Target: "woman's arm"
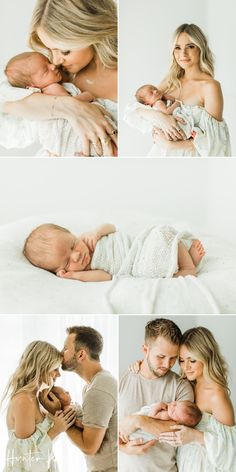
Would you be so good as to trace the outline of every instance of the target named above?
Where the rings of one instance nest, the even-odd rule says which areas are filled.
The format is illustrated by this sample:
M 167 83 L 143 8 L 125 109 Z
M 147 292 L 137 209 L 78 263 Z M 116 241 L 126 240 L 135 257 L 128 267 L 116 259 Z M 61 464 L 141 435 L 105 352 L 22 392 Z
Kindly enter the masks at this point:
M 204 86 L 203 90 L 204 96 L 204 107 L 207 112 L 214 118 L 219 121 L 222 121 L 223 117 L 223 97 L 220 83 L 214 80 L 207 82 Z
M 194 144 L 194 140 L 193 139 L 189 139 L 178 141 L 172 141 L 168 140 L 164 137 L 162 132 L 159 131 L 155 132 L 154 130 L 153 134 L 154 138 L 154 144 L 156 140 L 158 143 L 162 144 L 164 148 L 168 151 L 189 150 L 189 152 L 196 151 Z
M 174 117 L 170 115 L 165 114 L 156 110 L 148 108 L 141 107 L 136 110 L 137 115 L 145 120 L 149 121 L 155 126 L 162 130 L 167 140 L 172 140 L 176 141 L 178 140 L 182 140 L 186 137 L 184 131 L 179 128 L 178 122 L 184 123 L 184 120 L 179 117 Z
M 235 424 L 234 410 L 231 402 L 227 392 L 222 390 L 217 390 L 211 397 L 211 403 L 212 413 L 215 419 L 221 423 L 228 426 L 234 426 Z
M 27 394 L 21 394 L 17 396 L 13 399 L 12 409 L 14 420 L 14 426 L 15 436 L 20 439 L 26 439 L 33 435 L 36 429 L 35 408 L 34 402 L 31 397 Z
M 64 432 L 68 429 L 74 424 L 76 416 L 76 412 L 72 409 L 68 409 L 66 413 L 62 412 L 64 411 L 56 412 L 52 419 L 54 423 L 51 429 L 49 429 L 47 434 L 52 440 L 62 432 Z
M 116 144 L 117 138 L 116 134 L 112 134 L 114 128 L 106 119 L 105 115 L 110 115 L 107 111 L 91 103 L 80 101 L 75 98 L 68 96 L 52 96 L 44 94 L 35 93 L 21 100 L 5 102 L 3 106 L 3 112 L 18 117 L 30 120 L 43 120 L 60 118 L 67 119 L 70 123 L 76 134 L 80 137 L 82 144 L 82 148 L 84 156 L 89 156 L 90 152 L 90 145 L 92 142 L 98 155 L 103 155 L 107 156 L 113 155 L 113 150 L 111 140 Z

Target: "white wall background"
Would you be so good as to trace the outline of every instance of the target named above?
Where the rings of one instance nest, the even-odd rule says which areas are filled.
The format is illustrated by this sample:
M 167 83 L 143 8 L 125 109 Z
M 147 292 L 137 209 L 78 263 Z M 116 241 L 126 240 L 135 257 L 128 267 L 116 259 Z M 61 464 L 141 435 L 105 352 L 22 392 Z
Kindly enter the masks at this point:
M 101 358 L 101 362 L 104 368 L 108 370 L 117 378 L 118 370 L 118 317 L 110 316 L 66 315 L 68 316 L 46 315 L 48 316 L 32 315 L 28 316 L 20 315 L 14 316 L 1 316 L 0 321 L 0 356 L 2 360 L 1 364 L 0 385 L 0 399 L 2 395 L 10 376 L 16 368 L 21 354 L 29 343 L 34 340 L 41 340 L 49 342 L 53 344 L 61 351 L 66 337 L 66 328 L 70 326 L 79 325 L 84 325 L 91 326 L 99 331 L 102 335 L 104 339 L 104 348 Z M 65 434 L 61 434 L 54 443 L 53 449 L 59 466 L 59 471 L 75 471 L 86 472 L 85 462 L 82 452 L 71 443 Z M 73 400 L 81 403 L 81 393 L 84 383 L 79 376 L 73 373 L 61 371 L 61 376 L 57 381 L 57 385 L 61 385 L 70 392 Z M 7 442 L 7 430 L 5 420 L 5 408 L 0 411 L 0 433 L 1 437 L 0 448 L 0 470 L 3 470 L 6 446 Z
M 31 16 L 36 0 L 26 0 L 22 3 L 15 0 L 7 0 L 1 8 L 0 25 L 0 44 L 2 45 L 0 55 L 0 72 L 2 71 L 10 58 L 19 53 L 29 50 L 27 46 L 28 34 Z M 35 155 L 39 146 L 34 145 L 24 149 L 15 149 L 7 150 L 0 145 L 0 156 L 26 156 Z
M 132 97 L 138 86 L 147 83 L 158 84 L 166 74 L 169 68 L 170 60 L 170 48 L 172 36 L 176 28 L 183 23 L 195 23 L 202 28 L 208 38 L 216 59 L 216 79 L 220 81 L 222 85 L 225 102 L 224 116 L 229 126 L 230 131 L 233 155 L 236 156 L 236 96 L 235 87 L 236 79 L 235 48 L 235 28 L 236 6 L 234 0 L 198 0 L 181 0 L 177 2 L 162 0 L 128 0 L 130 1 L 120 0 L 119 4 L 120 18 L 119 22 L 120 42 L 119 70 L 120 104 L 120 152 L 122 156 L 139 156 L 146 155 L 151 146 L 151 137 L 131 128 L 123 122 L 123 116 L 125 107 Z
M 88 211 L 88 224 L 94 225 L 93 219 L 89 218 L 90 213 L 97 214 L 100 222 L 111 221 L 119 226 L 123 221 L 136 219 L 143 226 L 148 215 L 155 217 L 157 222 L 184 222 L 190 229 L 217 235 L 236 241 L 236 221 L 235 217 L 236 195 L 235 179 L 236 171 L 236 159 L 207 159 L 203 162 L 198 159 L 111 159 L 94 160 L 88 159 L 45 160 L 43 159 L 16 159 L 0 159 L 0 224 L 31 216 L 37 216 L 54 213 L 65 213 L 78 212 L 78 222 L 80 213 Z
M 213 334 L 220 347 L 221 352 L 225 359 L 229 367 L 229 384 L 231 392 L 231 399 L 236 410 L 236 387 L 235 356 L 235 342 L 236 320 L 236 316 L 193 316 L 189 315 L 185 316 L 178 316 L 170 315 L 163 317 L 173 320 L 180 328 L 182 332 L 190 328 L 198 326 L 203 326 L 209 329 Z M 141 347 L 144 341 L 144 332 L 146 323 L 151 319 L 155 319 L 155 317 L 145 316 L 119 316 L 119 369 L 121 375 L 128 367 L 128 365 L 138 359 L 143 359 L 143 355 Z M 173 369 L 178 372 L 178 365 Z

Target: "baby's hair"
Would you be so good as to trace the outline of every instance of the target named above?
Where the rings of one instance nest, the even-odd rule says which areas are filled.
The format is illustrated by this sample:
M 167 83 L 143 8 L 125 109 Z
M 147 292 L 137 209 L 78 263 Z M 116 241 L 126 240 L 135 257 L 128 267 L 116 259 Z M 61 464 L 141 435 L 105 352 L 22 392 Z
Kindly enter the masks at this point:
M 189 401 L 183 401 L 184 405 L 186 409 L 186 414 L 185 412 L 186 417 L 183 421 L 184 425 L 191 427 L 193 427 L 197 425 L 200 421 L 202 417 L 202 413 L 201 411 L 196 404 Z
M 4 72 L 7 77 L 10 84 L 15 87 L 20 87 L 25 88 L 29 86 L 31 78 L 30 79 L 30 74 L 28 64 L 29 66 L 29 61 L 35 54 L 35 52 L 25 52 L 15 56 L 9 60 L 7 64 Z
M 146 87 L 150 87 L 152 85 L 148 84 L 145 84 L 138 88 L 135 94 L 135 97 L 138 102 L 145 105 L 145 100 L 143 96 L 144 90 Z
M 49 270 L 47 266 L 45 266 L 45 256 L 50 256 L 52 247 L 54 243 L 55 232 L 71 234 L 69 230 L 65 228 L 58 225 L 52 224 L 42 224 L 34 229 L 29 235 L 26 240 L 24 245 L 23 252 L 24 256 L 29 260 L 29 262 L 37 267 L 44 268 Z

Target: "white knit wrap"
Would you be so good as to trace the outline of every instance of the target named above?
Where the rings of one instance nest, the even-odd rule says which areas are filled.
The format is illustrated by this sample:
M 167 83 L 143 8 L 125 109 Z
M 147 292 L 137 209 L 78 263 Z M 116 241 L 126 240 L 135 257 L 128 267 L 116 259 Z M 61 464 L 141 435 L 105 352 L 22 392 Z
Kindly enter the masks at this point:
M 117 232 L 102 238 L 97 244 L 93 257 L 91 267 L 93 269 L 101 269 L 113 275 L 152 278 L 160 278 L 171 277 L 178 271 L 178 244 L 181 239 L 184 242 L 193 240 L 194 236 L 186 231 L 180 232 L 169 226 L 153 226 L 144 230 L 137 235 L 132 242 L 126 234 Z

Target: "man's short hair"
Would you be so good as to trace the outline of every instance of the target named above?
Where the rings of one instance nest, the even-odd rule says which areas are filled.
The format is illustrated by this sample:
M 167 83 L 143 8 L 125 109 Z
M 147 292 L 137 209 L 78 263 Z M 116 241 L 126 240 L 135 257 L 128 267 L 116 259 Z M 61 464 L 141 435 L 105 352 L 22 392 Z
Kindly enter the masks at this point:
M 88 353 L 90 358 L 93 360 L 100 361 L 100 355 L 102 351 L 103 347 L 103 337 L 98 331 L 91 327 L 85 326 L 75 326 L 67 328 L 67 334 L 75 334 L 75 350 L 77 353 L 80 349 L 85 348 Z
M 160 318 L 158 318 L 148 322 L 145 327 L 145 343 L 147 344 L 156 340 L 158 336 L 162 336 L 170 342 L 176 345 L 180 344 L 181 339 L 182 335 L 181 331 L 179 328 L 172 320 Z

